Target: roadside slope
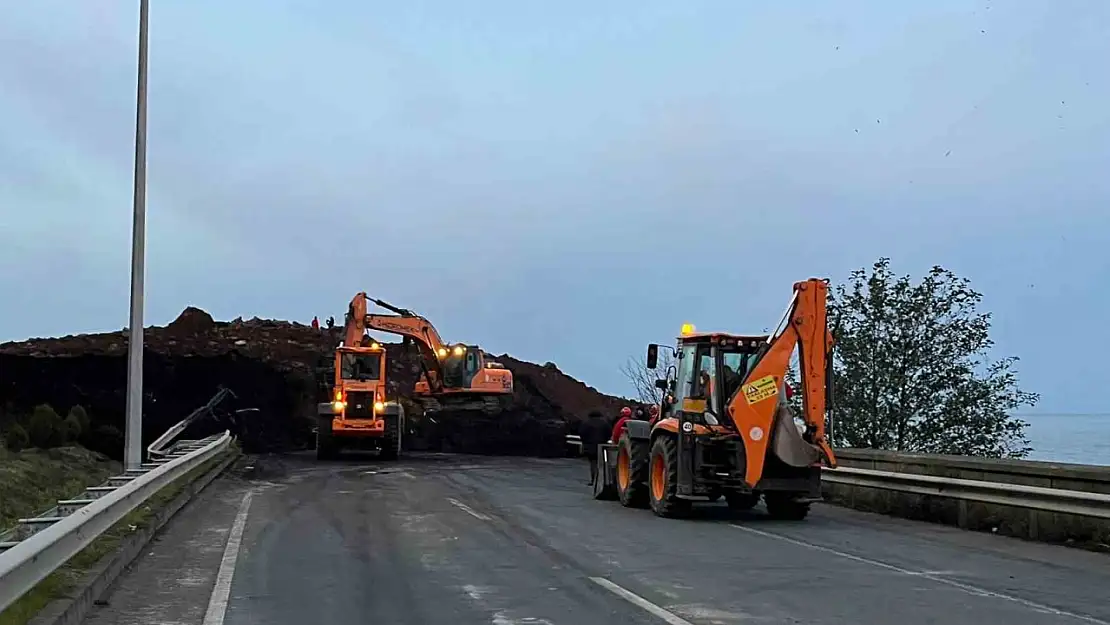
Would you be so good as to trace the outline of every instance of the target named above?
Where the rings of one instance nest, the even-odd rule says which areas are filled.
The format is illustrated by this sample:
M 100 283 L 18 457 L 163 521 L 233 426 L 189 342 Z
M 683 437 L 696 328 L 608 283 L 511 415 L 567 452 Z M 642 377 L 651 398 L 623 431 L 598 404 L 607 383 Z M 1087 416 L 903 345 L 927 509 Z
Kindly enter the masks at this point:
M 110 460 L 107 456 L 79 447 L 61 447 L 47 450 L 29 449 L 16 453 L 0 448 L 0 529 L 5 529 L 13 525 L 16 519 L 32 515 L 50 508 L 57 499 L 70 497 L 80 493 L 83 488 L 100 483 L 121 470 L 120 463 Z

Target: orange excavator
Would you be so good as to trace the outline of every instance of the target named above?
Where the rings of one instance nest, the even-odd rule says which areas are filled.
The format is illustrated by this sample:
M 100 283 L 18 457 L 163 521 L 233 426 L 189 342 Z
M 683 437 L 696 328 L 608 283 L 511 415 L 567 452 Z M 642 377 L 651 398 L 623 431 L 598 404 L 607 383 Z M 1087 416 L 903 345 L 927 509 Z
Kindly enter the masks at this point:
M 740 335 L 718 332 L 698 334 L 690 323 L 683 326 L 674 351 L 676 362 L 655 385 L 664 392 L 660 414 L 654 421 L 628 421 L 619 442 L 601 444 L 593 497 L 597 499 L 618 499 L 625 507 L 650 507 L 658 517 L 685 516 L 694 501 L 713 501 L 723 496 L 731 509 L 750 509 L 762 498 L 771 517 L 800 520 L 806 516 L 812 502 L 821 500 L 821 465 L 836 467 L 836 459 L 825 433 L 826 399 L 830 391 L 833 336 L 827 326 L 827 280 L 811 279 L 794 284 L 792 299 L 782 319 L 771 335 Z M 803 411 L 796 417 L 786 400 L 785 378 L 795 347 L 799 355 Z M 660 345 L 650 344 L 647 355 L 647 368 L 656 369 Z
M 319 460 L 335 458 L 342 448 L 376 448 L 383 459 L 395 459 L 401 454 L 401 439 L 405 418 L 403 406 L 387 398 L 386 373 L 386 349 L 369 337 L 347 316 L 343 342 L 335 349 L 333 378 L 328 400 L 317 405 L 316 451 Z
M 351 301 L 347 315 L 349 331 L 360 335 L 368 329 L 400 335 L 408 342 L 415 344 L 421 356 L 421 374 L 413 389 L 414 399 L 420 403 L 426 414 L 444 411 L 479 411 L 486 414 L 497 414 L 509 406 L 513 391 L 513 375 L 499 363 L 487 360 L 484 353 L 477 345 L 445 343 L 431 322 L 411 310 L 397 307 L 381 300 L 368 297 L 366 293 L 358 293 Z M 368 303 L 373 303 L 393 314 L 368 313 Z

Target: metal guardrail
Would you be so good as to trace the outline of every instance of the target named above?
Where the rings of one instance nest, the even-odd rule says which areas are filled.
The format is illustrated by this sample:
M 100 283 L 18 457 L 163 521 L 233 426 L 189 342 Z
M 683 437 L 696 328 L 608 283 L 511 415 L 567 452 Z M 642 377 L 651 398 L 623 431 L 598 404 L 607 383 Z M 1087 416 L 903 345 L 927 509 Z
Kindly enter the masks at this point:
M 1058 513 L 1110 519 L 1110 495 L 1062 489 L 904 473 L 848 467 L 842 467 L 835 469 L 823 468 L 822 480 L 830 483 L 888 490 L 906 493 L 953 498 L 973 502 L 1000 505 Z M 577 435 L 566 435 L 566 443 L 581 447 L 581 438 Z
M 15 527 L 0 534 L 0 611 L 2 611 L 145 501 L 164 487 L 227 450 L 233 438 L 229 430 L 198 440 L 175 441 L 196 419 L 209 414 L 231 392 L 223 388 L 211 401 L 172 427 L 147 448 L 151 459 L 139 468 L 110 478 L 100 486 L 89 487 L 76 498 L 58 501 L 56 506 L 35 517 L 20 519 Z
M 901 473 L 849 467 L 842 467 L 835 469 L 824 469 L 822 480 L 830 483 L 888 490 L 906 493 L 945 497 L 980 503 L 986 503 L 1058 513 L 1110 519 L 1110 495 L 1062 489 L 915 474 Z

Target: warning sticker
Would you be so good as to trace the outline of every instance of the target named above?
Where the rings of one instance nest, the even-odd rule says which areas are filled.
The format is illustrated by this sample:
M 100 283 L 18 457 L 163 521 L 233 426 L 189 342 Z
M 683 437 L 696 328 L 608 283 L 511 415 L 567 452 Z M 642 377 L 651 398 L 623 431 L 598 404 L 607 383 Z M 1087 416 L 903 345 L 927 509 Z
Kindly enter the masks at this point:
M 745 385 L 743 391 L 746 399 L 749 404 L 754 404 L 777 395 L 778 391 L 778 386 L 775 380 L 774 376 L 766 376 Z

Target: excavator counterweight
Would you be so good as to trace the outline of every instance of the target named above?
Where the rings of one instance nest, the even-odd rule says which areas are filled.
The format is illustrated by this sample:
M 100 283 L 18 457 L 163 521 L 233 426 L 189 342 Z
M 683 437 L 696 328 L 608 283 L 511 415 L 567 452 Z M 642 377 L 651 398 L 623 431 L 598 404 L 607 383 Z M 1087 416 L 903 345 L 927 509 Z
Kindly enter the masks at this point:
M 827 323 L 827 280 L 814 278 L 794 284 L 793 295 L 781 321 L 770 335 L 742 335 L 718 332 L 697 333 L 691 324 L 684 324 L 674 351 L 676 364 L 656 384 L 663 392 L 658 418 L 650 422 L 628 421 L 620 441 L 601 445 L 594 495 L 596 499 L 618 499 L 626 506 L 650 507 L 658 516 L 683 516 L 694 501 L 724 498 L 732 509 L 749 509 L 762 499 L 773 518 L 804 519 L 812 502 L 821 500 L 820 482 L 822 466 L 836 467 L 836 459 L 825 432 L 827 385 L 833 338 Z M 800 365 L 802 411 L 796 416 L 787 398 L 793 391 L 786 383 L 786 374 L 796 349 Z M 656 368 L 659 345 L 648 346 L 648 368 Z

